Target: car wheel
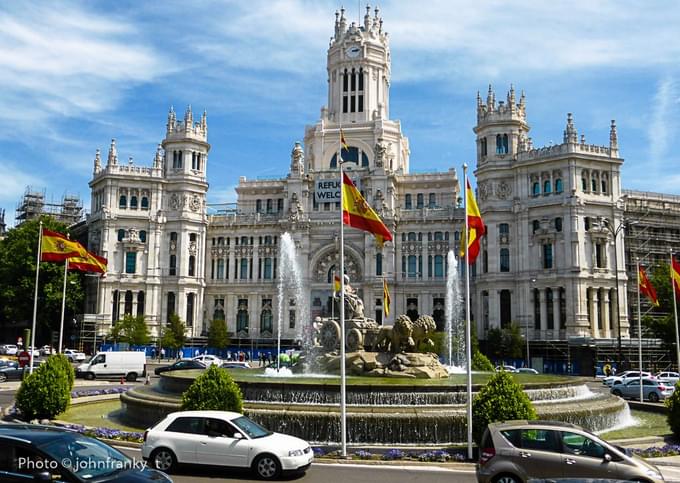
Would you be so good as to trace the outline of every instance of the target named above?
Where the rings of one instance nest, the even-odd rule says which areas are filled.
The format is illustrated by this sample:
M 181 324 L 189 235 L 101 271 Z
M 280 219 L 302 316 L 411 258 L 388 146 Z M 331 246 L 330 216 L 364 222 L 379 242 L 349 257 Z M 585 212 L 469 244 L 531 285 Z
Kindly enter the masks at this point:
M 253 468 L 258 477 L 267 480 L 276 478 L 281 473 L 281 466 L 277 458 L 270 454 L 262 454 L 256 458 L 253 464 Z
M 522 483 L 521 479 L 511 474 L 503 474 L 494 479 L 494 483 Z
M 177 461 L 175 456 L 173 452 L 166 448 L 158 448 L 151 453 L 150 459 L 151 465 L 156 469 L 165 472 L 170 472 L 176 465 Z
M 617 389 L 616 389 L 612 391 L 612 394 L 616 396 L 621 397 L 622 395 L 621 391 Z
M 0 373 L 0 382 L 4 382 L 7 381 L 7 375 L 3 373 Z
M 652 402 L 658 402 L 659 400 L 659 395 L 655 392 L 651 392 L 648 397 L 649 401 Z
M 84 379 L 89 380 L 94 380 L 95 378 L 95 374 L 90 372 L 84 374 Z
M 127 373 L 126 380 L 130 382 L 135 382 L 137 379 L 137 373 L 133 372 L 132 372 L 128 374 Z

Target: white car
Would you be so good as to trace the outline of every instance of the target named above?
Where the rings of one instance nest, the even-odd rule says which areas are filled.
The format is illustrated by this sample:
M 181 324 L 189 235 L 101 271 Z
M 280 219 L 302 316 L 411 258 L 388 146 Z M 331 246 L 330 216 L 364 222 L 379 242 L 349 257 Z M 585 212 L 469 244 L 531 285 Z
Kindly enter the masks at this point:
M 498 365 L 500 366 L 496 366 L 495 370 L 498 372 L 503 371 L 511 373 L 516 373 L 518 369 L 514 366 L 510 365 Z
M 83 352 L 79 352 L 73 349 L 66 349 L 62 352 L 68 358 L 70 362 L 80 362 L 84 361 L 88 358 L 87 357 Z
M 222 411 L 185 411 L 172 413 L 152 428 L 144 432 L 144 442 L 142 446 L 142 457 L 153 467 L 164 472 L 170 471 L 178 464 L 198 464 L 250 468 L 261 479 L 272 479 L 277 477 L 283 472 L 304 472 L 312 464 L 313 452 L 308 443 L 296 437 L 268 431 L 253 421 L 239 413 Z
M 193 358 L 194 361 L 198 361 L 202 363 L 207 367 L 211 365 L 217 365 L 218 367 L 222 365 L 222 360 L 216 356 L 212 355 L 204 354 Z
M 680 374 L 677 372 L 666 371 L 664 372 L 660 372 L 656 374 L 656 378 L 668 381 L 673 385 L 675 386 L 680 379 Z
M 622 374 L 615 376 L 610 376 L 603 379 L 603 383 L 608 386 L 611 387 L 615 385 L 621 384 L 636 378 L 640 379 L 640 371 L 636 370 L 630 370 L 622 373 Z M 655 377 L 650 373 L 642 370 L 642 377 Z
M 18 351 L 18 347 L 16 345 L 10 344 L 5 344 L 7 345 L 3 345 L 1 350 L 3 354 L 8 355 L 16 355 Z

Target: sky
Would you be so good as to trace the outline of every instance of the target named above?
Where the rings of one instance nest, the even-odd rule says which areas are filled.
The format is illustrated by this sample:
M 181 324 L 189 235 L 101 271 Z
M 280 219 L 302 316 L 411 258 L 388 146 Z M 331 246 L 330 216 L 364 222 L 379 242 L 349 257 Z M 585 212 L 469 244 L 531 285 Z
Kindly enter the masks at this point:
M 148 2 L 128 0 L 96 1 L 0 2 L 0 209 L 5 209 L 8 225 L 13 225 L 15 210 L 28 186 L 56 203 L 66 194 L 80 196 L 89 212 L 89 184 L 97 148 L 105 159 L 111 139 L 116 138 L 120 163 L 132 157 L 136 165 L 150 166 L 158 144 L 164 136 L 168 109 L 173 106 L 181 119 L 187 105 L 191 105 L 196 119 L 205 109 L 208 114 L 208 140 L 212 147 L 208 158 L 209 204 L 235 202 L 237 179 L 286 176 L 294 143 L 303 139 L 305 125 L 316 123 L 326 99 L 326 53 L 340 2 L 321 0 L 207 0 Z M 432 0 L 425 2 L 396 0 L 378 3 L 390 41 L 392 64 L 390 118 L 399 120 L 410 143 L 412 172 L 461 170 L 464 162 L 474 167 L 477 91 L 485 98 L 489 83 L 503 100 L 511 84 L 526 93 L 527 115 L 535 148 L 561 142 L 568 112 L 573 114 L 576 127 L 589 144 L 609 145 L 609 122 L 617 120 L 620 153 L 623 158 L 623 188 L 680 195 L 680 149 L 673 149 L 680 132 L 680 11 L 674 1 L 582 0 L 539 2 L 528 0 Z M 362 17 L 367 3 L 349 2 L 344 5 L 350 21 Z

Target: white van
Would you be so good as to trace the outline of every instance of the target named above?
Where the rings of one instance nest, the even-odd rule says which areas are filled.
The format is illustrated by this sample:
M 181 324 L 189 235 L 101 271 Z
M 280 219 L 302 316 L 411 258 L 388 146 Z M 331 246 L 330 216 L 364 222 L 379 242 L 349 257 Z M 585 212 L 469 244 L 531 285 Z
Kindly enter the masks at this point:
M 128 381 L 136 381 L 138 376 L 146 377 L 146 357 L 144 352 L 134 351 L 120 351 L 112 352 L 98 352 L 90 361 L 80 365 L 76 371 L 76 376 L 91 380 L 97 378 L 103 378 L 124 377 Z

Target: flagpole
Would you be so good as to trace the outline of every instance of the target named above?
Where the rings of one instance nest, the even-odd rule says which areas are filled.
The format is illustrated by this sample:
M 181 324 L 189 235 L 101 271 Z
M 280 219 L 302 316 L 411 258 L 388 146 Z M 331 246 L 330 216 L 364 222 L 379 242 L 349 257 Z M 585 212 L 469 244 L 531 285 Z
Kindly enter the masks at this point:
M 37 313 L 38 290 L 39 280 L 39 272 L 41 255 L 42 241 L 42 220 L 39 223 L 39 240 L 37 253 L 36 266 L 36 271 L 34 295 L 34 301 L 32 325 L 31 338 L 30 346 L 35 347 L 35 337 Z M 32 374 L 34 365 L 33 356 L 31 351 L 30 354 L 30 360 L 29 373 Z
M 63 289 L 62 299 L 61 318 L 59 340 L 58 353 L 63 353 L 63 338 L 64 324 L 65 306 L 66 288 L 68 268 L 68 258 L 65 258 Z
M 344 180 L 342 167 L 341 146 L 338 152 L 338 163 L 340 175 L 340 213 L 341 217 L 340 230 L 340 268 L 341 290 L 340 304 L 339 313 L 341 334 L 340 347 L 341 351 L 340 355 L 341 359 L 340 363 L 341 381 L 341 399 L 340 403 L 341 407 L 341 458 L 347 458 L 347 446 L 346 435 L 347 431 L 346 398 L 346 379 L 345 356 L 345 293 L 344 270 L 344 218 L 343 214 L 344 208 L 343 200 L 344 194 Z
M 638 328 L 638 337 L 639 359 L 639 375 L 640 397 L 640 402 L 643 402 L 643 396 L 642 373 L 642 337 L 641 322 L 640 299 L 640 269 L 639 258 L 636 258 L 637 278 L 637 306 Z
M 463 164 L 464 178 L 464 214 L 465 220 L 465 257 L 466 291 L 466 322 L 465 339 L 466 351 L 467 399 L 467 433 L 468 455 L 468 460 L 473 460 L 472 435 L 472 388 L 471 367 L 472 363 L 471 356 L 470 303 L 470 288 L 469 271 L 470 267 L 469 260 L 469 231 L 467 199 L 467 164 Z
M 676 287 L 675 280 L 673 276 L 674 271 L 673 262 L 673 250 L 674 249 L 670 248 L 670 263 L 671 285 L 671 290 L 673 298 L 673 309 L 675 324 L 676 351 L 678 366 L 678 370 L 680 370 L 680 337 L 678 325 L 677 307 L 676 294 Z

